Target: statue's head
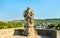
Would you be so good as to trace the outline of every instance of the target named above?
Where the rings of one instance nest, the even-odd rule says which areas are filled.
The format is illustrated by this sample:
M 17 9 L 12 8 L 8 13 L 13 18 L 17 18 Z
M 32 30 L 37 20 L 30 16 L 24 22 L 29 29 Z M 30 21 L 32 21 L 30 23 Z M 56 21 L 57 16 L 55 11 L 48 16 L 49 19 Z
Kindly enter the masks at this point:
M 28 7 L 27 10 L 30 10 L 30 7 Z

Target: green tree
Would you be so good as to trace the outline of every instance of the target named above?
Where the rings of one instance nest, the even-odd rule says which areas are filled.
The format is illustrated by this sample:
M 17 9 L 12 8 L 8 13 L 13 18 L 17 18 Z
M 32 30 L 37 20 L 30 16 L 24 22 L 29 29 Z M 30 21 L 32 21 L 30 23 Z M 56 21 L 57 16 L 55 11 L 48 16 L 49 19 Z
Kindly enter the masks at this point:
M 58 29 L 56 30 L 60 30 L 60 23 L 59 23 L 56 28 Z
M 55 30 L 57 25 L 55 24 L 49 24 L 48 27 L 50 28 L 54 28 Z

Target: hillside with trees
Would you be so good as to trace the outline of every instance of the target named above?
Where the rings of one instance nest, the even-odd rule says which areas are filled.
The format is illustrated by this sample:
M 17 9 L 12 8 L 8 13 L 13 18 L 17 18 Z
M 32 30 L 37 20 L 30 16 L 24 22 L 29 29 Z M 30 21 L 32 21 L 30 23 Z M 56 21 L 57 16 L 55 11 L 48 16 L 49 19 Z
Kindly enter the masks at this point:
M 12 28 L 23 27 L 25 23 L 25 20 L 12 20 L 14 21 L 10 21 L 4 22 L 0 21 L 0 29 Z M 58 22 L 58 26 L 56 27 L 60 26 L 60 18 L 58 19 L 42 19 L 44 20 L 40 19 L 36 19 L 34 20 L 35 24 L 35 26 L 38 25 L 42 24 L 43 22 L 46 23 L 53 23 L 53 25 L 55 28 L 54 24 L 57 24 Z M 48 26 L 51 27 L 51 26 L 52 25 Z

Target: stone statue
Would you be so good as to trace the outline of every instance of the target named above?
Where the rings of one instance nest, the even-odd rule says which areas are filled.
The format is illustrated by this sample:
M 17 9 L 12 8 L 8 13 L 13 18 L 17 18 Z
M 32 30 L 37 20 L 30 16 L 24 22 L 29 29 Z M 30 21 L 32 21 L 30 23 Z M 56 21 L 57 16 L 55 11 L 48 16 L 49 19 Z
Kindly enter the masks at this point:
M 31 24 L 32 24 L 34 17 L 34 15 L 31 9 L 28 7 L 28 8 L 24 13 L 24 17 L 26 21 L 27 22 Z
M 36 32 L 34 26 L 34 14 L 32 10 L 28 7 L 27 10 L 24 11 L 24 17 L 26 21 L 25 29 L 24 34 L 30 38 L 32 38 L 36 36 Z

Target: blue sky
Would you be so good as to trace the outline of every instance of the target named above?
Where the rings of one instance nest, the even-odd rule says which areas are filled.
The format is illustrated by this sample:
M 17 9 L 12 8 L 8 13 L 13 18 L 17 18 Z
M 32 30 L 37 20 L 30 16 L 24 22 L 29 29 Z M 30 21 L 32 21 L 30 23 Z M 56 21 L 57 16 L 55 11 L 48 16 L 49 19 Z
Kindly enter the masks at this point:
M 55 18 L 60 18 L 60 0 L 0 0 L 0 21 L 8 21 L 13 20 L 17 20 L 21 19 L 19 20 L 24 19 L 23 15 L 24 11 L 28 8 L 26 7 L 29 7 L 34 11 L 35 17 L 33 18 L 38 19 L 42 19 Z

